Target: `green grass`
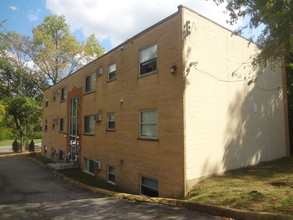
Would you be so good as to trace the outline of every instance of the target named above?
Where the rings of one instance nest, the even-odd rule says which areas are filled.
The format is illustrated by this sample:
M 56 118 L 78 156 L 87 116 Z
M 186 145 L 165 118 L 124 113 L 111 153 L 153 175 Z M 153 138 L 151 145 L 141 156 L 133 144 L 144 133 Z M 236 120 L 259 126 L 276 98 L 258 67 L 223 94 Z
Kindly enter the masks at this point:
M 98 177 L 87 174 L 78 169 L 70 169 L 72 170 L 68 170 L 58 171 L 62 174 L 72 179 L 80 182 L 89 186 L 96 187 L 113 191 L 118 192 L 126 192 L 126 191 L 119 187 L 115 185 L 113 185 L 109 183 L 103 179 Z
M 12 146 L 12 144 L 14 140 L 2 140 L 4 141 L 0 141 L 0 146 Z M 41 139 L 34 139 L 34 143 L 36 144 L 40 144 L 41 143 Z
M 89 186 L 96 187 L 113 191 L 118 192 L 128 192 L 122 188 L 115 185 L 113 185 L 109 183 L 103 179 L 98 177 L 87 174 L 78 169 L 72 169 L 68 170 L 58 171 L 59 173 L 72 179 L 87 185 Z M 43 156 L 39 153 L 29 154 L 28 156 L 37 160 L 44 164 L 50 163 L 54 163 L 54 161 Z
M 54 161 L 41 155 L 40 153 L 33 153 L 27 156 L 30 157 L 39 161 L 44 164 L 50 163 L 54 163 Z
M 284 158 L 276 161 L 262 163 L 258 165 L 236 170 L 230 171 L 221 176 L 215 176 L 207 179 L 199 183 L 192 191 L 188 199 L 192 201 L 196 201 L 201 203 L 252 211 L 259 211 L 284 214 L 293 215 L 293 158 Z

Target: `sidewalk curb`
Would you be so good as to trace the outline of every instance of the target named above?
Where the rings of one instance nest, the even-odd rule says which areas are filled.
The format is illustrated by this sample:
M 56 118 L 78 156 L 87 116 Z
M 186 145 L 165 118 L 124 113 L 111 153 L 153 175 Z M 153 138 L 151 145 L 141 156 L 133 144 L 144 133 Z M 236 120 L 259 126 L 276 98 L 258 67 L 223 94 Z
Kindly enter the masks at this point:
M 120 193 L 104 189 L 89 186 L 72 179 L 52 169 L 53 174 L 57 177 L 61 178 L 61 179 L 70 184 L 90 191 L 94 193 L 100 194 L 111 197 L 133 201 L 144 202 L 170 206 L 179 207 L 184 209 L 188 209 L 210 214 L 213 215 L 226 217 L 233 218 L 239 220 L 293 220 L 293 216 L 287 215 L 283 215 L 271 213 L 263 212 L 254 212 L 250 211 L 233 209 L 229 208 L 203 204 L 191 201 L 176 199 L 166 198 L 148 197 L 137 195 L 125 193 Z M 51 168 L 44 164 L 39 161 L 32 158 L 28 158 L 36 162 L 41 166 L 45 168 Z

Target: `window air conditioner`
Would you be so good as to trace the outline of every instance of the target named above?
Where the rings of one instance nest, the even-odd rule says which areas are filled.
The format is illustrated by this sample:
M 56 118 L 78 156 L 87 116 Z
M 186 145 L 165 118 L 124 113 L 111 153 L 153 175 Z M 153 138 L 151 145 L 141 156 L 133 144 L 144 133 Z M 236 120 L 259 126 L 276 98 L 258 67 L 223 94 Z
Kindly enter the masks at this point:
M 99 161 L 95 161 L 94 164 L 94 169 L 97 170 L 101 170 L 101 162 Z
M 102 73 L 102 67 L 100 67 L 96 69 L 96 75 L 101 75 Z
M 94 120 L 97 121 L 101 121 L 101 119 L 102 115 L 100 114 L 95 114 L 94 116 Z

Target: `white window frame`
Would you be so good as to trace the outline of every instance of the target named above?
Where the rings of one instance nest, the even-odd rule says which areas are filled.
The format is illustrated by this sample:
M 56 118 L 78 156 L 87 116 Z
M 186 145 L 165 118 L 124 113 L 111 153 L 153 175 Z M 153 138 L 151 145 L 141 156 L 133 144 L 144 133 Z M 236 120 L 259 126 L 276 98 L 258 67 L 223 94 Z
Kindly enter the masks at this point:
M 100 66 L 96 69 L 96 75 L 101 75 L 103 72 L 103 68 L 104 67 Z
M 108 165 L 107 172 L 107 181 L 110 183 L 114 185 L 116 184 L 116 168 L 114 166 Z M 114 181 L 110 180 L 109 175 L 115 176 L 114 177 Z M 114 173 L 110 172 L 110 167 L 113 168 L 114 168 Z
M 95 131 L 95 124 L 94 115 L 85 115 L 84 117 L 84 125 L 83 130 L 84 128 L 84 134 L 89 134 L 93 135 Z M 86 120 L 85 118 L 88 117 L 89 119 L 88 129 L 89 131 L 86 131 Z M 90 131 L 91 126 L 90 127 L 91 120 L 93 124 L 92 125 L 92 131 Z
M 96 75 L 97 74 L 93 73 L 88 75 L 85 77 L 84 89 L 84 93 L 90 93 L 96 90 Z M 90 76 L 90 82 L 89 84 L 90 88 L 87 88 L 87 80 Z
M 62 102 L 66 100 L 67 96 L 66 92 L 66 88 L 64 87 L 65 88 L 61 88 L 60 93 L 60 102 Z
M 108 81 L 112 81 L 116 79 L 116 75 L 117 67 L 116 63 L 113 63 L 109 65 L 108 68 Z M 110 78 L 111 73 L 112 74 L 115 76 L 112 78 Z M 111 67 L 114 67 L 114 70 L 111 70 Z
M 140 110 L 139 113 L 139 138 L 146 139 L 150 139 L 157 140 L 159 135 L 158 134 L 158 114 L 157 109 L 147 109 L 145 110 Z M 155 122 L 143 123 L 142 120 L 142 114 L 147 112 L 156 112 L 157 116 L 157 121 Z M 156 134 L 158 135 L 154 136 L 152 135 L 148 136 L 146 135 L 142 135 L 142 126 L 145 125 L 155 125 L 156 127 Z
M 44 123 L 45 124 L 44 127 L 44 131 L 48 131 L 48 120 L 45 120 Z
M 86 174 L 87 173 L 91 175 L 94 175 L 95 165 L 94 166 L 95 161 L 89 159 L 84 157 L 84 165 L 83 170 Z M 92 169 L 93 172 L 91 172 L 91 166 L 90 163 L 92 163 L 93 168 L 92 166 L 93 171 Z
M 45 107 L 48 107 L 49 105 L 49 98 L 50 97 L 46 96 L 45 101 Z
M 140 194 L 145 196 L 149 196 L 150 195 L 143 194 L 142 191 L 142 186 L 143 186 L 150 189 L 150 190 L 157 191 L 158 196 L 156 197 L 159 197 L 159 181 L 156 179 L 141 175 L 140 176 Z M 157 183 L 157 188 L 152 188 L 154 187 L 148 186 L 143 184 L 143 178 L 144 178 L 156 181 Z
M 59 132 L 65 132 L 66 128 L 65 118 L 60 118 L 59 121 Z M 63 129 L 62 127 L 63 124 Z
M 139 77 L 141 77 L 145 76 L 150 75 L 157 72 L 158 70 L 158 56 L 157 44 L 154 44 L 150 46 L 143 49 L 139 51 Z M 153 59 L 157 59 L 155 61 L 155 69 L 151 71 L 143 73 L 142 72 L 142 68 L 141 68 L 143 63 L 150 63 L 151 59 L 152 61 Z M 155 49 L 155 56 L 151 58 L 147 59 L 146 59 L 142 56 L 145 54 L 142 54 L 147 52 L 147 51 L 152 49 L 154 47 Z
M 116 116 L 115 112 L 111 112 L 107 114 L 107 130 L 116 130 Z M 114 122 L 114 128 L 110 128 L 110 122 Z M 112 115 L 114 115 L 114 120 L 111 120 L 110 117 Z

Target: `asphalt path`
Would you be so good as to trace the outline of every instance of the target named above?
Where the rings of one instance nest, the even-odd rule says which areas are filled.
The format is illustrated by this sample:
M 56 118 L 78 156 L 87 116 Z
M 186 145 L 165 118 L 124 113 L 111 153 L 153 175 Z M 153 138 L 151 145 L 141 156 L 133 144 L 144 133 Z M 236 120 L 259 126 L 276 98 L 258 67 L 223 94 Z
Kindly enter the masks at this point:
M 17 157 L 0 157 L 0 219 L 3 220 L 9 219 L 13 220 L 30 219 L 54 219 L 58 220 L 89 219 L 133 219 L 137 220 L 156 219 L 163 220 L 167 219 L 186 220 L 194 219 L 199 220 L 223 220 L 222 218 L 216 217 L 190 210 L 186 210 L 174 207 L 138 202 L 131 202 L 127 201 L 95 194 L 93 193 L 68 184 L 60 179 L 54 176 L 50 170 L 42 167 L 35 162 L 25 158 Z

